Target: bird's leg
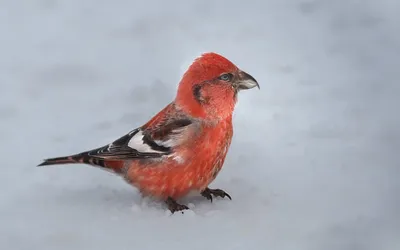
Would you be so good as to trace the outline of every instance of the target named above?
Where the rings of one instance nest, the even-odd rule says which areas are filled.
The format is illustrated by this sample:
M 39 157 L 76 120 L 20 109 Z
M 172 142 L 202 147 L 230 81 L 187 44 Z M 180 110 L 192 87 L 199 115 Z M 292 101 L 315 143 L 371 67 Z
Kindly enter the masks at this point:
M 173 198 L 169 197 L 168 197 L 165 202 L 167 204 L 168 208 L 171 212 L 172 213 L 176 212 L 177 211 L 182 211 L 183 214 L 183 210 L 185 210 L 190 209 L 187 206 L 183 205 L 180 204 L 176 202 Z
M 224 198 L 227 197 L 231 200 L 232 200 L 231 196 L 227 193 L 224 191 L 220 189 L 214 189 L 206 188 L 205 190 L 201 192 L 202 197 L 203 196 L 212 202 L 213 199 L 212 196 Z

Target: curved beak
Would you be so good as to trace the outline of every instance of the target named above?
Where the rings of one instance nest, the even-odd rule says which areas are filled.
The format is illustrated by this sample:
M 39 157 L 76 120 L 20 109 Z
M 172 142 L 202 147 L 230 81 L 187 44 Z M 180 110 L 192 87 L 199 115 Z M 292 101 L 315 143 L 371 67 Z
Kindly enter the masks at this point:
M 258 83 L 254 77 L 247 73 L 243 71 L 239 71 L 238 76 L 237 82 L 236 83 L 236 87 L 238 90 L 242 90 L 251 89 L 255 87 L 259 87 L 257 88 L 260 89 L 260 87 Z

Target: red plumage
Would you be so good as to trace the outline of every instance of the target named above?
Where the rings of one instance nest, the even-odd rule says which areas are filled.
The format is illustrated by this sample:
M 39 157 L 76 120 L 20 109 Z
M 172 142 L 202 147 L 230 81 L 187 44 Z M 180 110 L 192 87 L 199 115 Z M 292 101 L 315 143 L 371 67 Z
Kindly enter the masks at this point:
M 175 99 L 145 124 L 109 144 L 102 147 L 70 156 L 47 159 L 39 166 L 59 164 L 78 163 L 83 163 L 108 169 L 125 178 L 125 180 L 140 190 L 143 195 L 165 200 L 171 212 L 187 209 L 185 205 L 178 204 L 176 200 L 186 195 L 191 191 L 198 191 L 208 199 L 212 200 L 212 196 L 230 197 L 227 193 L 219 189 L 211 189 L 207 187 L 216 177 L 224 163 L 233 136 L 232 115 L 237 99 L 238 92 L 243 89 L 249 89 L 258 86 L 257 81 L 224 57 L 215 53 L 206 53 L 195 60 L 185 73 L 180 81 Z

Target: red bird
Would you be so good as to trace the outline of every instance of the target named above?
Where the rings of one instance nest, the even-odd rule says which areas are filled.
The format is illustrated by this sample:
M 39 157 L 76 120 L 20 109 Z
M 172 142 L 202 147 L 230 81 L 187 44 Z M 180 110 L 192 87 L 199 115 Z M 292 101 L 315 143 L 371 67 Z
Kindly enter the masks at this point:
M 215 53 L 204 53 L 193 62 L 183 76 L 179 84 L 175 100 L 170 103 L 150 120 L 142 126 L 135 129 L 111 143 L 102 147 L 77 154 L 68 156 L 46 159 L 39 166 L 62 164 L 86 164 L 113 171 L 139 190 L 143 195 L 161 199 L 165 202 L 172 213 L 188 209 L 187 206 L 177 203 L 178 199 L 186 195 L 191 191 L 197 191 L 203 196 L 212 201 L 212 196 L 232 199 L 230 195 L 220 189 L 209 189 L 209 184 L 214 180 L 224 164 L 225 158 L 231 143 L 233 133 L 232 122 L 232 116 L 239 91 L 259 87 L 257 81 L 249 74 L 241 70 L 234 64 L 224 57 Z

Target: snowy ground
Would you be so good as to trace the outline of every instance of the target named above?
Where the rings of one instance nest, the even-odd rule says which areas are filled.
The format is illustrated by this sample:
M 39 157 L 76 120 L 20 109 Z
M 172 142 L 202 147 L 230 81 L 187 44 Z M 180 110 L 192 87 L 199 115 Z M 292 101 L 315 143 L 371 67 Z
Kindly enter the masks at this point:
M 196 249 L 347 250 L 400 250 L 400 123 L 399 77 L 400 31 L 400 1 L 303 0 L 231 1 L 149 1 L 63 0 L 2 0 L 0 6 L 0 135 L 2 158 L 0 181 L 0 249 L 97 249 Z M 192 212 L 170 216 L 161 204 L 141 199 L 136 190 L 112 174 L 82 165 L 41 168 L 34 167 L 45 157 L 74 153 L 102 145 L 142 124 L 173 98 L 181 74 L 190 61 L 204 51 L 215 51 L 228 57 L 258 80 L 262 89 L 242 92 L 235 115 L 235 137 L 224 168 L 212 186 L 222 188 L 233 196 L 233 200 L 218 200 L 211 204 L 206 200 L 196 197 L 185 200 L 193 204 Z

